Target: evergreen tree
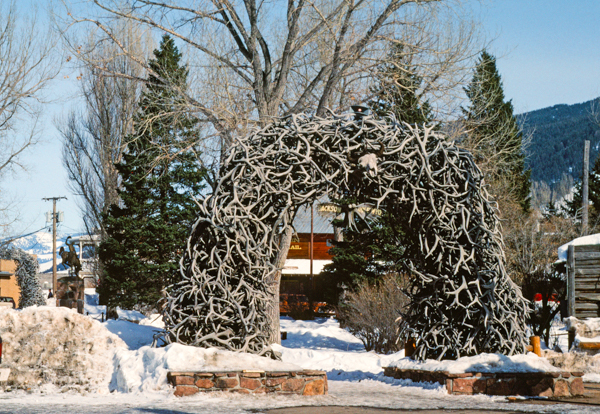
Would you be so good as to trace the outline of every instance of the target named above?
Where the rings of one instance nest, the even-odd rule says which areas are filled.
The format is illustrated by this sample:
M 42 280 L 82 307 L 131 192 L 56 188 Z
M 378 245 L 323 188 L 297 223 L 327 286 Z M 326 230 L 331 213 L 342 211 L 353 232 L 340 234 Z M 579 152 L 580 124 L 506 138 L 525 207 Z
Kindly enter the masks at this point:
M 375 217 L 368 223 L 357 217 L 350 227 L 347 222 L 342 231 L 343 240 L 336 242 L 330 252 L 333 256 L 332 263 L 325 268 L 322 274 L 328 282 L 324 289 L 325 299 L 328 303 L 337 303 L 341 289 L 356 289 L 358 285 L 366 281 L 377 281 L 387 274 L 395 274 L 399 275 L 403 273 L 403 257 L 405 250 L 405 240 L 402 229 L 403 225 L 401 216 L 384 210 L 382 217 Z M 390 55 L 390 63 L 384 64 L 379 68 L 380 80 L 372 90 L 375 96 L 368 104 L 378 117 L 388 117 L 391 112 L 398 121 L 410 124 L 422 124 L 432 122 L 432 113 L 429 103 L 422 100 L 419 94 L 423 80 L 418 76 L 400 47 L 395 45 Z M 360 203 L 366 201 L 355 198 L 351 191 L 340 200 L 335 201 L 342 206 Z M 342 226 L 342 221 L 337 220 L 334 225 Z
M 466 94 L 470 101 L 470 106 L 463 109 L 467 134 L 462 144 L 474 153 L 475 159 L 483 171 L 495 197 L 500 198 L 507 193 L 510 197 L 517 201 L 524 212 L 528 212 L 530 208 L 530 170 L 525 170 L 525 154 L 523 148 L 523 136 L 513 112 L 513 107 L 511 101 L 505 102 L 502 81 L 496 66 L 496 59 L 484 50 L 479 59 L 472 81 L 465 90 Z
M 597 224 L 600 219 L 600 156 L 598 156 L 595 161 L 588 178 L 588 200 L 591 205 L 589 211 L 589 223 L 593 225 Z M 566 205 L 567 214 L 571 217 L 581 217 L 581 213 L 583 197 L 582 190 L 582 182 L 581 180 L 574 185 L 574 187 L 572 200 L 567 202 Z
M 379 68 L 379 82 L 371 91 L 376 97 L 368 103 L 374 113 L 381 117 L 385 117 L 392 113 L 397 120 L 411 124 L 422 124 L 431 122 L 433 117 L 430 105 L 427 101 L 422 102 L 419 92 L 422 86 L 422 78 L 417 73 L 415 68 L 411 66 L 407 56 L 403 52 L 403 47 L 399 45 L 394 45 L 390 54 L 389 63 L 382 64 Z
M 173 85 L 182 90 L 186 90 L 188 70 L 181 62 L 181 55 L 170 37 L 165 35 L 148 66 L 160 77 L 150 75 L 145 89 L 140 99 L 139 110 L 134 119 L 134 133 L 128 138 L 129 144 L 121 163 L 116 166 L 122 180 L 120 192 L 121 205 L 113 205 L 103 217 L 107 231 L 107 238 L 101 244 L 99 254 L 104 273 L 98 290 L 101 304 L 131 308 L 153 308 L 163 295 L 163 289 L 173 281 L 178 269 L 178 263 L 186 242 L 191 224 L 195 218 L 195 203 L 193 197 L 201 193 L 205 173 L 197 159 L 197 148 L 188 149 L 197 134 L 197 120 L 186 113 L 184 99 L 173 92 Z
M 571 200 L 567 200 L 565 209 L 568 216 L 574 218 L 581 219 L 582 199 L 583 201 L 582 190 L 582 182 L 578 181 L 573 188 L 573 196 Z

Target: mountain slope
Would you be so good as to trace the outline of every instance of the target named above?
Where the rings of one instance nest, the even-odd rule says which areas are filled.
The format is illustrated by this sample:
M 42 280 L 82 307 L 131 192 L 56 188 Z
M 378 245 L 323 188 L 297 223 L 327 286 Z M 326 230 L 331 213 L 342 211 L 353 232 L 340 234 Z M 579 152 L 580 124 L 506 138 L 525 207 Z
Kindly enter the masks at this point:
M 544 181 L 549 184 L 557 182 L 565 172 L 578 179 L 581 175 L 584 140 L 591 140 L 590 162 L 591 166 L 598 155 L 600 147 L 600 127 L 594 120 L 591 114 L 593 110 L 600 111 L 600 98 L 590 101 L 573 105 L 558 105 L 518 115 L 519 120 L 526 135 L 531 135 L 531 143 L 527 150 L 527 163 L 532 172 L 532 181 Z
M 11 243 L 12 247 L 20 248 L 28 253 L 37 255 L 38 261 L 40 265 L 39 273 L 44 273 L 52 270 L 52 233 L 43 230 L 27 236 L 20 238 Z M 74 237 L 83 235 L 83 233 L 58 233 L 57 236 L 56 248 L 59 250 L 60 246 L 65 246 L 65 242 L 68 236 Z M 58 271 L 63 270 L 61 263 L 61 259 L 57 257 Z

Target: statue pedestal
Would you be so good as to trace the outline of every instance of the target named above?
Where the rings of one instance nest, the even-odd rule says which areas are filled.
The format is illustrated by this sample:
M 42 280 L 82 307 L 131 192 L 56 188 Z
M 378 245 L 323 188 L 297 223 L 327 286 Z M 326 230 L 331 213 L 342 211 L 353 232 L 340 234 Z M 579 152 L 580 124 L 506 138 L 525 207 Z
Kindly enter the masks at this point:
M 58 281 L 58 287 L 55 295 L 57 300 L 58 306 L 71 308 L 72 309 L 77 309 L 78 313 L 83 314 L 84 312 L 84 281 L 78 277 L 74 276 L 60 278 Z

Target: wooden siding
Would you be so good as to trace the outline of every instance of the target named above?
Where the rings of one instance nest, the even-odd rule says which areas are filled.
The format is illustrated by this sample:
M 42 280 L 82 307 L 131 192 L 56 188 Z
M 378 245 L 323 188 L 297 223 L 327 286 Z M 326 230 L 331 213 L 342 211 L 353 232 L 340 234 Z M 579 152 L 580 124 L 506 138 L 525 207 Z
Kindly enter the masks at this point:
M 574 316 L 578 318 L 600 317 L 600 245 L 585 245 L 581 246 L 569 246 L 567 258 L 567 282 L 569 305 L 569 316 Z
M 9 272 L 11 276 L 6 276 L 0 277 L 0 296 L 5 296 L 13 298 L 17 307 L 19 306 L 20 290 L 14 273 L 17 267 L 17 263 L 13 260 L 5 260 L 1 259 L 0 262 L 0 271 Z

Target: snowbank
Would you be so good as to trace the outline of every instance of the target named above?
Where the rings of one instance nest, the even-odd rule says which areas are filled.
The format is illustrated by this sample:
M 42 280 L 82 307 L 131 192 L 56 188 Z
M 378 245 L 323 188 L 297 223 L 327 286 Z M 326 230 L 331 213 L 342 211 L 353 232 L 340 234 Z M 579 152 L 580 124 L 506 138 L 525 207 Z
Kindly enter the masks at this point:
M 168 389 L 166 378 L 168 371 L 231 371 L 251 370 L 274 371 L 289 371 L 302 369 L 297 365 L 250 354 L 239 353 L 211 348 L 200 348 L 176 344 L 172 344 L 162 348 L 153 348 L 146 346 L 134 351 L 119 349 L 115 352 L 113 376 L 110 385 L 110 390 L 116 390 L 120 392 L 138 393 L 159 391 Z
M 421 362 L 406 358 L 391 361 L 390 366 L 397 367 L 401 369 L 409 369 L 439 371 L 447 371 L 451 373 L 479 372 L 486 373 L 509 372 L 557 372 L 562 370 L 551 365 L 546 358 L 539 357 L 532 352 L 522 355 L 507 356 L 499 354 L 488 354 L 484 353 L 476 356 L 460 358 L 454 361 L 446 361 L 428 360 Z
M 124 347 L 125 343 L 117 336 L 111 333 L 100 323 L 88 317 L 81 315 L 70 309 L 53 307 L 37 307 L 33 306 L 20 311 L 4 308 L 0 308 L 0 335 L 3 341 L 3 351 L 2 366 L 12 369 L 8 385 L 18 388 L 57 387 L 62 391 L 74 389 L 81 392 L 92 391 L 106 387 L 111 370 L 112 351 L 117 347 Z
M 596 245 L 600 244 L 600 233 L 594 234 L 577 238 L 563 245 L 558 248 L 558 262 L 565 261 L 567 260 L 567 252 L 570 245 L 578 246 L 583 245 Z

